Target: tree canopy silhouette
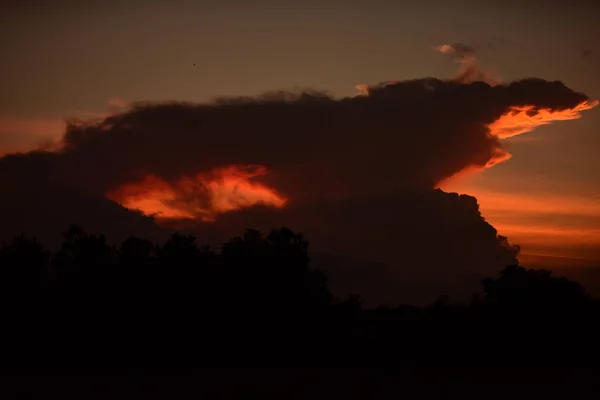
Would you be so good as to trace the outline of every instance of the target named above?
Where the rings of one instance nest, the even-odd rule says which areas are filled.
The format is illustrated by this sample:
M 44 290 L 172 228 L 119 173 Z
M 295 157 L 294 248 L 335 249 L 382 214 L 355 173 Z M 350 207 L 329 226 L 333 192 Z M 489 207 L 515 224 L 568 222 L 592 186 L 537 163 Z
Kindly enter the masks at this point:
M 65 232 L 62 247 L 55 253 L 47 252 L 38 241 L 22 235 L 0 246 L 1 311 L 4 319 L 4 362 L 11 368 L 56 368 L 56 359 L 68 370 L 83 368 L 117 370 L 134 367 L 174 371 L 205 364 L 250 363 L 258 359 L 294 363 L 302 360 L 319 364 L 393 361 L 400 364 L 441 362 L 450 359 L 486 363 L 518 356 L 524 351 L 535 355 L 534 362 L 568 356 L 566 348 L 558 349 L 555 341 L 573 339 L 568 351 L 578 348 L 590 358 L 596 353 L 594 317 L 600 309 L 596 300 L 589 298 L 578 283 L 554 276 L 548 271 L 527 269 L 517 265 L 508 266 L 497 276 L 482 280 L 482 294 L 469 304 L 456 304 L 444 295 L 425 308 L 406 305 L 366 308 L 359 295 L 336 300 L 331 294 L 325 274 L 310 267 L 309 243 L 302 235 L 283 227 L 266 234 L 250 229 L 228 241 L 218 250 L 197 243 L 194 236 L 175 234 L 162 245 L 131 236 L 117 246 L 109 245 L 104 235 L 89 234 L 75 225 Z M 538 335 L 535 343 L 523 342 L 516 333 Z M 558 334 L 557 327 L 568 328 L 568 334 Z

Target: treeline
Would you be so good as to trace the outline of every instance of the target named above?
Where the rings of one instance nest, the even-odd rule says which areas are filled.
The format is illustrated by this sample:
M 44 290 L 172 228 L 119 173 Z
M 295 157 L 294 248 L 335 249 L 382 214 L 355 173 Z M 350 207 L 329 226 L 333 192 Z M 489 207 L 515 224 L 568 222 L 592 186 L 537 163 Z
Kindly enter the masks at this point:
M 510 266 L 482 282 L 482 293 L 467 304 L 451 304 L 442 297 L 428 307 L 388 306 L 365 310 L 359 296 L 336 300 L 328 288 L 326 275 L 311 268 L 307 240 L 287 228 L 278 229 L 265 236 L 251 229 L 225 243 L 219 251 L 197 244 L 194 237 L 175 234 L 161 246 L 132 236 L 118 246 L 110 246 L 103 235 L 88 234 L 74 226 L 67 231 L 61 248 L 53 255 L 34 239 L 22 236 L 0 246 L 0 279 L 2 346 L 2 367 L 11 371 L 80 372 L 87 371 L 120 372 L 131 370 L 182 372 L 197 366 L 311 365 L 316 366 L 380 366 L 441 365 L 542 366 L 592 362 L 598 355 L 598 302 L 586 295 L 581 284 L 552 276 L 550 272 Z

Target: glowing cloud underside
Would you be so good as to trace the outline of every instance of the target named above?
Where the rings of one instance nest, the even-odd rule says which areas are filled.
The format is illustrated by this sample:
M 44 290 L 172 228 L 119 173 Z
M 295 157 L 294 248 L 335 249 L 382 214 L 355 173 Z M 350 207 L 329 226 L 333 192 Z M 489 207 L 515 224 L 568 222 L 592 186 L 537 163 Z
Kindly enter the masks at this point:
M 107 194 L 108 198 L 119 203 L 126 208 L 139 211 L 146 215 L 153 216 L 159 219 L 196 219 L 208 222 L 215 221 L 216 215 L 260 204 L 280 208 L 286 204 L 287 199 L 280 195 L 275 190 L 257 182 L 253 182 L 252 178 L 266 174 L 266 169 L 261 166 L 238 166 L 232 165 L 227 167 L 214 169 L 208 173 L 182 177 L 175 182 L 170 182 L 153 175 L 146 176 L 142 181 L 123 185 L 117 189 Z

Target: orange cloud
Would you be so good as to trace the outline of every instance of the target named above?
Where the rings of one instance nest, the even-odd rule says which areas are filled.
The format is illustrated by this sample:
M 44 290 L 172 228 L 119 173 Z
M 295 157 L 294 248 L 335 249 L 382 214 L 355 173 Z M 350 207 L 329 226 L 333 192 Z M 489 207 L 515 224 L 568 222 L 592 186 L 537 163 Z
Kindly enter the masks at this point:
M 145 177 L 142 181 L 123 185 L 117 189 L 108 193 L 107 197 L 129 209 L 137 210 L 148 216 L 155 216 L 158 220 L 173 219 L 200 219 L 207 222 L 214 221 L 215 215 L 259 204 L 280 208 L 286 204 L 287 200 L 272 189 L 258 182 L 253 182 L 252 178 L 266 174 L 266 169 L 262 167 L 248 166 L 244 168 L 239 166 L 229 166 L 225 168 L 217 168 L 208 173 L 182 177 L 175 182 L 168 182 L 158 177 L 151 175 Z
M 584 101 L 571 109 L 557 110 L 553 110 L 546 108 L 537 108 L 534 106 L 513 107 L 506 113 L 489 125 L 490 134 L 500 139 L 510 138 L 531 131 L 537 127 L 551 123 L 555 121 L 561 121 L 572 120 L 581 118 L 581 112 L 592 109 L 598 105 L 599 101 Z
M 581 112 L 592 109 L 599 105 L 600 101 L 595 100 L 593 101 L 585 100 L 571 108 L 560 109 L 562 110 L 532 106 L 515 106 L 488 125 L 488 136 L 502 140 L 510 139 L 513 141 L 519 141 L 518 136 L 532 131 L 537 127 L 544 125 L 550 124 L 556 121 L 564 121 L 573 120 L 581 118 Z M 468 176 L 483 169 L 490 168 L 502 162 L 509 160 L 513 156 L 502 147 L 496 147 L 488 161 L 483 166 L 473 165 L 467 167 L 440 182 L 437 187 L 442 187 L 464 176 Z M 528 141 L 526 137 L 521 141 Z
M 556 121 L 564 121 L 577 119 L 581 118 L 581 112 L 592 109 L 600 103 L 599 101 L 591 101 L 585 100 L 573 107 L 560 110 L 556 110 L 532 106 L 512 106 L 509 111 L 502 115 L 488 126 L 490 136 L 500 139 L 505 139 L 512 138 L 525 133 L 530 132 L 539 126 L 546 125 Z M 509 159 L 513 156 L 502 148 L 498 148 L 496 154 L 485 164 L 484 168 L 489 168 L 497 164 Z

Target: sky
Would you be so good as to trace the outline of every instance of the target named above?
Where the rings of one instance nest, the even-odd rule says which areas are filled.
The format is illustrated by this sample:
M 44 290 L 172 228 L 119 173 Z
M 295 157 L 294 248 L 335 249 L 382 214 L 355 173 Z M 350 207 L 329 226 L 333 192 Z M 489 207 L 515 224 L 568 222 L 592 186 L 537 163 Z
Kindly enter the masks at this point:
M 209 102 L 220 96 L 252 96 L 271 90 L 306 88 L 324 90 L 336 98 L 356 95 L 356 84 L 372 85 L 389 80 L 402 81 L 430 77 L 446 80 L 454 75 L 459 65 L 435 46 L 462 44 L 474 50 L 481 69 L 501 83 L 531 77 L 563 82 L 568 88 L 600 100 L 600 46 L 597 41 L 600 6 L 592 1 L 550 2 L 518 1 L 325 1 L 252 1 L 184 1 L 80 2 L 59 0 L 54 2 L 10 1 L 0 4 L 0 49 L 3 61 L 0 65 L 0 154 L 50 147 L 65 132 L 64 118 L 98 118 L 125 110 L 132 101 L 170 101 Z M 581 119 L 556 122 L 502 141 L 513 158 L 483 171 L 464 173 L 450 178 L 438 185 L 444 190 L 468 194 L 477 197 L 483 217 L 513 244 L 521 245 L 520 261 L 552 257 L 564 263 L 585 264 L 600 259 L 600 159 L 597 154 L 600 143 L 600 110 L 584 111 Z

